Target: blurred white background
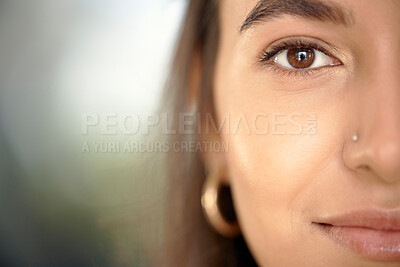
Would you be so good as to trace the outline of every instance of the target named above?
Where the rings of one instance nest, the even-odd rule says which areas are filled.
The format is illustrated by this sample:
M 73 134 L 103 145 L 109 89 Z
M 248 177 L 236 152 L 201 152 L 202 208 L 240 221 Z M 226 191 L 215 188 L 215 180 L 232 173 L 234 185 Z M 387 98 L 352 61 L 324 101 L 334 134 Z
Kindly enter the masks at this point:
M 181 17 L 183 6 L 183 0 L 158 0 L 146 1 L 130 0 L 108 1 L 87 1 L 76 1 L 82 11 L 86 13 L 76 17 L 76 21 L 71 21 L 75 27 L 67 32 L 72 37 L 62 54 L 57 77 L 59 89 L 58 101 L 66 104 L 65 100 L 69 100 L 69 106 L 78 105 L 80 109 L 92 110 L 149 112 L 154 110 L 159 98 L 161 88 L 168 69 L 168 63 L 171 56 L 172 47 Z
M 34 1 L 12 0 L 1 0 L 0 6 L 0 128 L 10 147 L 26 167 L 33 166 L 47 157 L 55 144 L 51 143 L 49 136 L 62 136 L 65 143 L 72 138 L 70 146 L 76 141 L 76 135 L 81 133 L 81 113 L 139 113 L 154 112 L 161 100 L 160 95 L 169 65 L 185 4 L 184 0 L 154 0 L 150 1 L 128 0 L 99 1 L 91 0 L 38 0 Z

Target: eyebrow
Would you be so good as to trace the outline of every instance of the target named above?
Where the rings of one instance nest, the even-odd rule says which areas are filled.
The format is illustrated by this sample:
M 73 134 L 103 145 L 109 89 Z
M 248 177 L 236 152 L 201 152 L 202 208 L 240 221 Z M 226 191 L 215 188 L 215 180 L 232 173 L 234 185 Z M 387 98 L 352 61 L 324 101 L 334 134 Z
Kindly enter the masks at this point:
M 283 15 L 289 15 L 306 19 L 315 20 L 325 22 L 330 22 L 341 25 L 348 26 L 352 24 L 353 19 L 350 12 L 349 12 L 339 5 L 327 1 L 313 0 L 260 0 L 248 15 L 241 27 L 240 32 L 244 31 L 259 22 L 267 21 L 271 19 L 277 18 Z

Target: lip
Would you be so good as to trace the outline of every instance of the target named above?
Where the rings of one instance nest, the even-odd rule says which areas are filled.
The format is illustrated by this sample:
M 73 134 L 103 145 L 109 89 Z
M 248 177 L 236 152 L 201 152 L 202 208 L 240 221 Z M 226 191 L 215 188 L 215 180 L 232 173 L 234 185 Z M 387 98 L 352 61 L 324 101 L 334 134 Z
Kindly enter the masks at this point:
M 372 260 L 387 261 L 400 261 L 400 212 L 386 212 L 365 210 L 367 211 L 355 211 L 336 216 L 326 217 L 319 219 L 313 223 L 337 243 L 346 248 L 351 250 L 364 257 Z

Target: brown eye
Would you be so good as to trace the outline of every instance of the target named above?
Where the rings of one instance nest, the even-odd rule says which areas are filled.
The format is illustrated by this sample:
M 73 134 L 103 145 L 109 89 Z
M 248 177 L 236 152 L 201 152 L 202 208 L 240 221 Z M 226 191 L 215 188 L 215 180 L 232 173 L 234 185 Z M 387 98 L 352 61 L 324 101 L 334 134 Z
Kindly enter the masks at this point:
M 292 69 L 300 71 L 308 69 L 307 71 L 311 70 L 325 67 L 330 66 L 335 66 L 344 65 L 341 61 L 327 52 L 322 52 L 328 50 L 323 48 L 318 49 L 316 44 L 302 45 L 291 45 L 290 43 L 286 43 L 281 46 L 283 47 L 287 47 L 286 49 L 279 47 L 275 48 L 276 52 L 273 50 L 269 53 L 274 54 L 267 61 L 279 68 L 284 67 L 284 69 Z
M 305 48 L 292 48 L 287 51 L 287 59 L 289 64 L 294 68 L 298 69 L 302 69 L 309 68 L 314 63 L 315 55 L 314 51 L 313 49 Z

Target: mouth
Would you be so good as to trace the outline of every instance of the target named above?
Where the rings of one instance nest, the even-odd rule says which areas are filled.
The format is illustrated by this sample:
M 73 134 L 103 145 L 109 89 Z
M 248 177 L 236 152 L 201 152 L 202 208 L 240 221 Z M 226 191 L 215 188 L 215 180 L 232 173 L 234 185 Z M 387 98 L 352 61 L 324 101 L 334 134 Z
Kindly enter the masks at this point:
M 400 213 L 393 213 L 374 211 L 358 211 L 336 216 L 322 218 L 312 223 L 332 240 L 346 249 L 350 250 L 364 257 L 372 260 L 387 261 L 400 261 Z

